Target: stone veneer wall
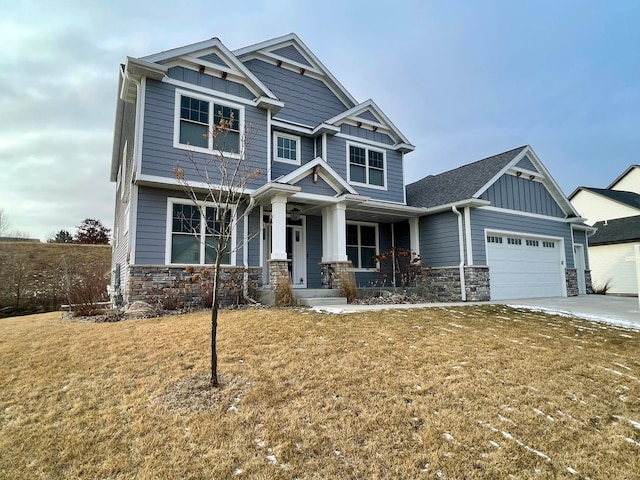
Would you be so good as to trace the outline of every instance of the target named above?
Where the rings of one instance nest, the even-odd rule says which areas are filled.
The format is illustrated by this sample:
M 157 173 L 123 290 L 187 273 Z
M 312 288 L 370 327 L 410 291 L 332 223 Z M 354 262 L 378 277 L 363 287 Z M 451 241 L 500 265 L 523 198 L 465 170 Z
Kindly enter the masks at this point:
M 579 291 L 577 274 L 577 270 L 574 268 L 566 268 L 565 271 L 566 287 L 567 295 L 568 297 L 575 296 L 579 296 Z
M 593 294 L 594 292 L 592 282 L 591 271 L 589 270 L 585 270 L 585 275 L 586 293 L 589 294 Z
M 352 263 L 349 261 L 344 261 L 342 262 L 321 262 L 322 288 L 327 289 L 339 289 L 341 285 L 341 280 L 343 275 L 351 273 Z
M 151 303 L 159 302 L 169 296 L 177 298 L 180 303 L 186 307 L 203 307 L 203 296 L 208 295 L 211 290 L 214 269 L 210 267 L 179 267 L 160 265 L 130 265 L 129 270 L 129 278 L 127 288 L 127 300 L 129 304 L 139 300 Z M 220 277 L 220 304 L 223 306 L 241 303 L 243 299 L 243 280 L 245 272 L 244 267 L 222 266 Z M 261 288 L 262 280 L 262 267 L 251 267 L 247 269 L 248 277 L 249 296 L 254 297 L 257 289 Z
M 415 277 L 415 283 L 422 293 L 424 297 L 433 302 L 457 302 L 462 301 L 460 277 L 460 272 L 459 267 L 427 267 L 421 269 L 419 273 Z M 464 266 L 466 301 L 486 301 L 490 300 L 489 266 Z

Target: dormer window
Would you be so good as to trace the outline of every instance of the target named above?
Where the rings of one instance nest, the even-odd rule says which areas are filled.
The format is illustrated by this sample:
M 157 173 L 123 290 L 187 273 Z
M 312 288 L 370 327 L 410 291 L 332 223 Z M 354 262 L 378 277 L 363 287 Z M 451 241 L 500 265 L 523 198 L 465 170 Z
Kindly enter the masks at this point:
M 188 147 L 196 151 L 211 152 L 222 152 L 236 155 L 240 153 L 241 143 L 241 128 L 244 112 L 243 107 L 237 106 L 191 93 L 176 91 L 176 118 L 174 142 L 174 146 L 180 148 Z M 216 133 L 216 128 L 224 125 L 223 133 Z
M 386 189 L 385 155 L 384 151 L 372 148 L 368 146 L 347 143 L 348 153 L 348 166 L 349 182 L 351 183 L 364 185 L 368 187 Z

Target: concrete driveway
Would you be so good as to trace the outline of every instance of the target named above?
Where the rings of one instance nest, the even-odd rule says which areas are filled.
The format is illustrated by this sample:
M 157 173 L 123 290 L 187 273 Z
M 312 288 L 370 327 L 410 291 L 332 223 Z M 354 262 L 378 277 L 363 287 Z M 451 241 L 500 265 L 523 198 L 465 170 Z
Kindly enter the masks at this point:
M 640 309 L 637 297 L 625 297 L 594 295 L 583 295 L 575 297 L 559 297 L 528 299 L 522 299 L 482 302 L 435 303 L 419 304 L 360 305 L 354 304 L 340 305 L 321 307 L 314 307 L 315 310 L 331 313 L 339 313 L 391 309 L 404 309 L 438 307 L 452 307 L 489 304 L 500 304 L 565 315 L 618 325 L 624 327 L 640 330 Z
M 490 303 L 506 304 L 512 306 L 522 306 L 536 310 L 545 311 L 578 317 L 596 321 L 602 321 L 640 330 L 640 309 L 637 297 L 622 297 L 606 295 L 584 295 L 575 297 L 562 297 L 527 299 L 520 299 L 504 301 L 496 301 Z

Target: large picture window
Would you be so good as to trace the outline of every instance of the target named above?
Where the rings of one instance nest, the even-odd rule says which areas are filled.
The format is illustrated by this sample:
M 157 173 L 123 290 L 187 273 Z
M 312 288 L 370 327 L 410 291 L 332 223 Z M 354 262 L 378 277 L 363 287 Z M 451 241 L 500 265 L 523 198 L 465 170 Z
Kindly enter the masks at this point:
M 169 264 L 215 264 L 218 237 L 221 233 L 223 228 L 228 228 L 232 219 L 229 211 L 225 219 L 219 218 L 218 212 L 216 208 L 208 206 L 202 210 L 193 204 L 176 202 L 170 202 L 170 212 L 171 216 L 169 250 L 168 254 Z M 227 251 L 222 258 L 221 264 L 227 265 L 232 263 L 231 253 Z M 233 243 L 233 238 L 229 241 L 230 247 Z
M 349 182 L 361 184 L 378 188 L 385 188 L 385 155 L 383 151 L 377 150 L 364 146 L 348 144 L 348 158 Z
M 188 147 L 210 151 L 218 151 L 239 155 L 241 146 L 241 129 L 243 108 L 192 94 L 183 93 L 178 91 L 176 101 L 176 124 L 174 145 L 178 147 Z M 226 128 L 222 130 L 218 129 L 222 124 Z
M 374 259 L 378 252 L 378 245 L 377 240 L 378 236 L 377 225 L 373 224 L 347 223 L 346 228 L 346 236 L 347 258 L 351 261 L 354 268 L 361 269 L 365 269 L 378 268 Z

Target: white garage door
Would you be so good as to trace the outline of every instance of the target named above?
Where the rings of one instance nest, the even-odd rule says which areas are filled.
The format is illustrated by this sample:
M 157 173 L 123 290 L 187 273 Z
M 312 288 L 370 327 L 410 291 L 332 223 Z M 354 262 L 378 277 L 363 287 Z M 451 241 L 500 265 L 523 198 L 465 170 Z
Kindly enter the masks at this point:
M 489 233 L 486 238 L 487 246 L 487 262 L 489 266 L 490 277 L 491 299 L 496 300 L 505 299 L 563 296 L 563 280 L 561 260 L 561 242 L 552 240 L 525 236 L 515 236 Z

